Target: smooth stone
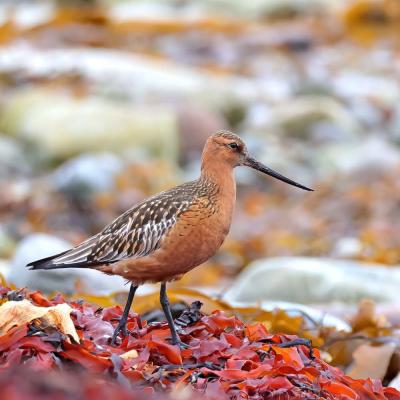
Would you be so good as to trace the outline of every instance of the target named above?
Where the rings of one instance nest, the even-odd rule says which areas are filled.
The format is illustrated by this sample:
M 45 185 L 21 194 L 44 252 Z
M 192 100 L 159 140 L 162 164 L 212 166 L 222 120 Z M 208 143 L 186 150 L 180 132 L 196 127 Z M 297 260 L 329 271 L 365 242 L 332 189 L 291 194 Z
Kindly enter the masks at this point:
M 315 161 L 316 167 L 328 174 L 334 172 L 349 173 L 360 170 L 392 170 L 400 165 L 400 154 L 396 145 L 381 137 L 377 135 L 358 140 L 351 145 L 343 143 L 337 145 L 333 144 L 322 149 L 317 153 Z
M 249 302 L 228 301 L 228 303 L 233 307 L 237 308 L 244 307 L 244 308 L 253 306 L 258 307 L 266 311 L 273 311 L 279 309 L 285 310 L 289 316 L 302 316 L 306 315 L 314 321 L 316 321 L 322 326 L 334 327 L 338 330 L 349 331 L 351 330 L 350 325 L 345 321 L 333 315 L 321 310 L 302 304 L 284 301 L 275 301 Z M 306 319 L 305 318 L 305 323 L 311 322 Z
M 114 188 L 115 178 L 123 169 L 125 163 L 115 154 L 103 152 L 105 153 L 85 153 L 67 161 L 56 169 L 50 176 L 50 181 L 53 187 L 60 191 L 74 195 L 91 194 L 91 193 L 109 191 Z
M 229 129 L 226 121 L 221 114 L 207 109 L 200 106 L 188 105 L 179 107 L 178 112 L 178 123 L 180 135 L 180 160 L 186 163 L 200 158 L 204 144 L 208 137 L 213 133 L 225 129 Z
M 321 142 L 310 137 L 293 137 L 288 134 L 281 136 L 268 136 L 263 144 L 260 140 L 259 150 L 254 151 L 258 158 L 283 174 L 290 175 L 295 173 L 299 180 L 307 181 L 327 179 L 336 174 L 347 174 L 360 171 L 387 171 L 400 167 L 400 155 L 397 145 L 387 138 L 373 134 L 363 137 L 354 132 L 346 138 L 342 137 L 336 140 L 330 139 L 328 134 Z M 299 133 L 303 130 L 299 129 Z
M 0 180 L 8 180 L 12 177 L 17 176 L 26 176 L 31 172 L 32 166 L 23 150 L 17 140 L 2 134 L 0 134 Z
M 165 107 L 136 106 L 127 102 L 118 101 L 99 97 L 75 98 L 58 92 L 36 89 L 25 89 L 16 93 L 5 100 L 0 121 L 0 127 L 4 132 L 15 136 L 31 145 L 31 151 L 40 151 L 43 157 L 64 159 L 81 153 L 101 151 L 109 151 L 119 153 L 123 153 L 130 149 L 145 149 L 150 154 L 167 160 L 173 163 L 177 160 L 179 144 L 178 130 L 176 113 L 169 108 Z
M 15 242 L 14 240 L 4 225 L 0 224 L 0 258 L 7 258 L 13 251 L 15 246 Z
M 340 258 L 347 258 L 356 257 L 360 255 L 362 251 L 363 247 L 362 242 L 358 238 L 354 237 L 341 237 L 337 242 L 334 247 L 332 251 L 332 256 Z
M 398 289 L 400 284 L 400 271 L 377 264 L 365 263 L 355 261 L 324 258 L 300 257 L 278 257 L 254 261 L 239 275 L 224 296 L 226 301 L 251 302 L 260 302 L 269 300 L 284 301 L 307 304 L 314 303 L 323 303 L 342 302 L 350 304 L 356 304 L 364 298 L 368 298 L 378 302 L 394 302 L 400 300 L 400 293 Z
M 97 271 L 89 269 L 79 269 L 73 268 L 69 269 L 29 271 L 26 267 L 27 263 L 56 254 L 66 250 L 73 246 L 69 243 L 56 237 L 45 234 L 37 233 L 28 236 L 21 241 L 18 246 L 11 262 L 9 271 L 5 278 L 8 282 L 12 283 L 18 287 L 27 287 L 31 289 L 40 290 L 46 293 L 50 293 L 55 291 L 67 294 L 71 294 L 76 293 L 79 286 L 79 293 L 86 293 L 96 295 L 107 295 L 114 292 L 126 290 L 125 279 L 115 276 L 108 276 Z
M 362 131 L 361 126 L 348 109 L 333 97 L 327 96 L 310 95 L 306 96 L 300 96 L 284 101 L 268 110 L 269 116 L 262 129 L 268 129 L 273 131 L 277 128 L 283 136 L 302 139 L 312 139 L 312 130 L 309 129 L 315 124 L 326 121 L 338 127 L 342 133 L 341 141 L 353 140 L 359 137 Z M 337 139 L 336 135 L 332 140 Z
M 136 101 L 140 100 L 141 104 L 157 104 L 161 102 L 171 104 L 175 101 L 186 103 L 191 101 L 212 108 L 225 109 L 239 100 L 243 102 L 260 97 L 260 85 L 248 78 L 236 76 L 214 74 L 192 66 L 187 67 L 171 61 L 155 59 L 150 56 L 128 53 L 118 50 L 95 48 L 70 48 L 42 50 L 28 44 L 0 47 L 0 72 L 7 73 L 17 73 L 23 76 L 35 77 L 62 76 L 71 73 L 80 75 L 91 82 L 97 91 L 97 95 L 109 96 Z M 147 111 L 157 120 L 161 111 L 151 106 L 152 111 Z M 269 88 L 262 88 L 262 97 L 269 98 Z M 128 116 L 113 127 L 121 130 Z M 50 103 L 50 109 L 57 105 L 56 110 L 60 108 L 56 103 Z M 130 105 L 130 110 L 134 112 L 136 107 Z M 107 132 L 113 137 L 114 131 Z M 121 113 L 126 111 L 122 108 Z
M 249 1 L 237 0 L 204 0 L 200 2 L 192 1 L 179 2 L 179 7 L 173 2 L 166 2 L 142 0 L 132 2 L 126 1 L 114 2 L 109 10 L 111 17 L 118 21 L 131 21 L 137 19 L 155 21 L 174 21 L 187 18 L 189 16 L 194 20 L 212 15 L 221 15 L 225 18 L 228 16 L 241 19 L 245 18 L 253 20 L 258 20 L 268 16 L 280 16 L 298 14 L 313 14 L 320 12 L 327 13 L 340 10 L 346 5 L 346 0 L 253 0 Z
M 9 261 L 5 259 L 1 259 L 0 257 L 0 278 L 1 278 L 5 279 L 10 269 Z
M 370 98 L 377 98 L 382 104 L 392 105 L 397 103 L 400 97 L 400 88 L 398 84 L 398 80 L 394 77 L 386 76 L 382 74 L 373 73 L 369 74 L 365 72 L 358 72 L 344 70 L 333 79 L 333 87 L 335 91 L 340 97 L 357 99 Z

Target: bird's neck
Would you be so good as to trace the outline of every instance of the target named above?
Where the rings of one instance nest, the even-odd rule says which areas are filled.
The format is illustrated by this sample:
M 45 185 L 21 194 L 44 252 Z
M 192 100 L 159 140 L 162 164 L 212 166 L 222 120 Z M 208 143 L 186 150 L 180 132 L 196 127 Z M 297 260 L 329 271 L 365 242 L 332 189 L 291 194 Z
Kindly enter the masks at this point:
M 219 163 L 203 160 L 201 170 L 201 175 L 200 180 L 210 182 L 216 185 L 221 191 L 226 193 L 230 193 L 235 197 L 236 188 L 236 184 L 235 180 L 232 166 L 227 163 Z
M 217 164 L 217 163 L 204 164 L 203 161 L 201 170 L 200 185 L 203 187 L 209 188 L 210 194 L 209 198 L 213 204 L 215 210 L 218 210 L 214 217 L 217 219 L 219 228 L 221 243 L 229 231 L 236 199 L 236 184 L 232 166 L 221 163 Z

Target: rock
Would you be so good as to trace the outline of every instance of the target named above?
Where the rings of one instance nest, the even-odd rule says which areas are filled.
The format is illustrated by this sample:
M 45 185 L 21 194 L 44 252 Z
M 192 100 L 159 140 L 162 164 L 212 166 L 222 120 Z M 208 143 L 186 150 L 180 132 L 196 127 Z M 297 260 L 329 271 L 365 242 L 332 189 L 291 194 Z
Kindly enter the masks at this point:
M 357 121 L 347 109 L 338 101 L 332 97 L 326 96 L 308 95 L 310 96 L 299 96 L 283 102 L 269 109 L 268 115 L 268 119 L 265 123 L 263 129 L 273 130 L 279 129 L 283 136 L 308 140 L 312 139 L 313 132 L 309 129 L 314 125 L 322 121 L 326 121 L 338 127 L 341 133 L 339 137 L 340 141 L 347 141 L 356 139 L 359 135 L 361 131 L 361 127 Z M 336 130 L 330 139 L 332 141 L 339 139 Z
M 6 22 L 2 19 L 12 14 L 12 23 L 20 29 L 31 29 L 51 21 L 55 17 L 56 11 L 55 3 L 45 1 L 44 2 L 36 3 L 37 2 L 23 4 L 18 2 L 0 2 L 0 14 L 2 23 Z
M 394 389 L 400 390 L 400 371 L 393 380 L 390 382 L 388 386 L 391 387 L 396 388 Z
M 259 98 L 260 85 L 250 79 L 242 77 L 209 73 L 201 69 L 197 69 L 192 66 L 187 67 L 170 61 L 157 59 L 151 56 L 128 53 L 122 51 L 96 48 L 75 48 L 49 49 L 44 50 L 26 44 L 0 47 L 0 72 L 14 74 L 21 76 L 42 78 L 62 76 L 70 74 L 77 75 L 90 82 L 99 94 L 134 100 L 139 99 L 140 104 L 147 103 L 154 104 L 160 102 L 171 104 L 176 100 L 186 101 L 191 100 L 211 108 L 219 107 L 223 109 L 238 100 L 246 101 L 250 98 Z M 161 117 L 159 110 L 153 108 L 152 112 L 147 109 L 144 118 L 150 113 L 156 120 Z M 112 127 L 120 130 L 129 117 L 127 116 Z M 56 110 L 60 109 L 64 104 L 48 103 L 50 109 L 57 105 Z M 263 88 L 262 94 L 265 98 L 269 98 L 269 88 Z M 140 111 L 131 110 L 140 119 Z M 122 114 L 125 109 L 124 104 L 118 101 L 117 106 L 123 105 Z M 69 123 L 75 120 L 72 118 Z
M 400 293 L 398 289 L 400 282 L 400 272 L 393 268 L 387 268 L 378 264 L 372 264 L 353 261 L 322 258 L 292 257 L 276 257 L 278 258 L 262 259 L 251 263 L 237 278 L 223 298 L 228 301 L 253 302 L 272 300 L 286 301 L 306 304 L 319 303 L 344 302 L 348 304 L 355 304 L 365 298 L 371 299 L 378 302 L 395 302 L 400 300 Z
M 390 135 L 393 140 L 399 147 L 400 143 L 400 129 L 399 131 L 400 123 L 400 104 L 396 104 L 393 109 L 393 114 L 390 120 L 388 129 L 390 133 Z
M 360 137 L 361 129 L 359 124 L 345 108 L 337 101 L 331 97 L 314 95 L 312 96 L 300 96 L 290 100 L 283 101 L 279 104 L 263 112 L 263 106 L 259 106 L 249 114 L 248 124 L 254 127 L 255 132 L 259 132 L 258 137 L 262 140 L 255 152 L 258 153 L 258 158 L 283 174 L 292 175 L 294 170 L 298 180 L 302 180 L 306 183 L 316 179 L 324 179 L 331 174 L 337 171 L 336 165 L 326 156 L 321 156 L 321 152 L 327 152 L 332 148 L 343 146 L 347 149 L 351 149 L 359 144 L 362 139 Z
M 362 250 L 362 242 L 358 238 L 354 237 L 343 237 L 338 240 L 333 249 L 332 254 L 334 257 L 345 258 L 350 258 L 355 257 L 361 254 Z
M 190 105 L 185 105 L 178 110 L 178 122 L 180 134 L 180 152 L 182 161 L 187 162 L 195 159 L 199 159 L 205 142 L 208 137 L 211 134 L 220 130 L 229 128 L 223 116 L 217 113 L 198 106 Z
M 179 8 L 175 2 L 166 2 L 141 0 L 132 2 L 113 2 L 110 8 L 110 13 L 113 19 L 120 21 L 130 21 L 134 19 L 170 21 L 183 19 L 189 15 L 193 18 L 209 17 L 210 15 L 216 17 L 220 14 L 225 18 L 228 16 L 241 19 L 245 18 L 258 20 L 269 16 L 288 16 L 292 17 L 295 14 L 314 14 L 320 12 L 328 13 L 337 10 L 341 10 L 346 2 L 346 0 L 254 0 L 250 1 L 236 0 L 204 0 L 200 2 L 190 1 L 179 2 Z
M 347 369 L 345 373 L 354 379 L 366 379 L 370 378 L 372 379 L 383 380 L 386 375 L 391 359 L 396 348 L 396 343 L 387 343 L 380 346 L 374 346 L 365 342 L 355 349 L 352 355 L 353 363 Z M 375 360 L 372 363 L 371 360 Z
M 24 152 L 17 140 L 14 139 L 1 134 L 0 135 L 0 181 L 3 180 L 9 179 L 16 176 L 27 175 L 31 170 L 31 166 L 27 156 Z
M 362 139 L 358 143 L 354 143 L 350 146 L 344 143 L 335 145 L 335 143 L 320 150 L 316 156 L 316 164 L 321 171 L 324 170 L 326 175 L 334 172 L 349 173 L 360 170 L 392 170 L 400 165 L 400 155 L 396 146 L 380 136 L 377 135 Z
M 115 176 L 122 171 L 124 164 L 122 160 L 117 156 L 111 153 L 86 153 L 67 161 L 55 170 L 50 177 L 50 182 L 56 189 L 75 196 L 79 196 L 91 194 L 95 192 L 101 192 L 113 190 Z
M 396 103 L 400 97 L 400 88 L 397 80 L 395 76 L 387 76 L 384 74 L 370 74 L 359 71 L 355 72 L 351 70 L 344 70 L 333 79 L 333 87 L 335 91 L 340 97 L 356 99 L 379 99 L 379 101 L 385 104 L 396 104 Z
M 313 307 L 307 306 L 302 304 L 283 301 L 274 301 L 250 302 L 227 301 L 230 305 L 236 308 L 253 306 L 261 308 L 266 311 L 272 311 L 276 309 L 282 309 L 286 311 L 288 315 L 295 316 L 302 316 L 306 315 L 315 321 L 319 322 L 321 326 L 334 327 L 338 330 L 345 331 L 350 331 L 351 329 L 350 325 L 342 319 L 328 313 L 324 310 L 319 310 Z M 305 319 L 305 323 L 308 323 L 307 319 Z
M 175 162 L 178 154 L 178 134 L 176 114 L 170 108 L 135 106 L 129 103 L 100 98 L 75 98 L 59 93 L 48 91 L 26 89 L 15 94 L 6 100 L 0 121 L 0 126 L 5 132 L 16 136 L 32 145 L 48 158 L 67 158 L 85 152 L 106 151 L 125 152 L 130 149 L 144 149 L 160 158 Z
M 2 259 L 0 259 L 0 281 L 1 283 L 1 278 L 5 278 L 6 277 L 8 273 L 10 268 L 8 260 Z
M 247 122 L 260 133 L 259 137 L 263 140 L 258 149 L 260 159 L 264 159 L 271 167 L 289 175 L 295 171 L 299 179 L 306 179 L 323 180 L 337 173 L 348 173 L 366 168 L 371 169 L 389 170 L 398 167 L 400 163 L 400 156 L 396 144 L 382 134 L 369 131 L 367 136 L 362 130 L 361 126 L 353 114 L 337 101 L 326 96 L 302 96 L 270 108 L 267 113 L 262 113 L 262 109 L 250 114 Z M 260 115 L 264 115 L 264 120 L 260 120 Z
M 26 264 L 32 261 L 52 255 L 56 254 L 72 247 L 70 243 L 52 236 L 45 234 L 32 234 L 21 241 L 18 246 L 11 262 L 10 270 L 6 276 L 6 281 L 12 283 L 18 287 L 28 287 L 32 289 L 40 290 L 46 293 L 57 291 L 67 294 L 71 294 L 76 292 L 79 285 L 79 293 L 87 293 L 95 295 L 107 295 L 115 291 L 126 290 L 125 280 L 116 276 L 108 276 L 96 271 L 88 269 L 64 269 L 49 271 L 30 271 L 26 268 Z
M 15 246 L 15 243 L 13 239 L 6 228 L 2 225 L 0 223 L 0 258 L 7 257 L 11 254 Z

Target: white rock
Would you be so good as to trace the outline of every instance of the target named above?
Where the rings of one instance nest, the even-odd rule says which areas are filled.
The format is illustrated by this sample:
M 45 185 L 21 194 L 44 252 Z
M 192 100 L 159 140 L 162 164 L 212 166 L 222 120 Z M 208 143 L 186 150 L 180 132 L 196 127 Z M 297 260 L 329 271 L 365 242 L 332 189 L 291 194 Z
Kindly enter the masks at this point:
M 4 225 L 0 224 L 0 258 L 3 257 L 7 257 L 15 246 L 15 243 L 13 239 Z
M 29 29 L 45 23 L 52 19 L 56 13 L 56 8 L 55 4 L 47 0 L 42 0 L 41 2 L 27 3 L 9 2 L 5 1 L 0 4 L 0 24 L 2 25 L 9 21 L 10 16 L 12 16 L 12 23 L 16 25 L 20 29 Z
M 354 257 L 360 254 L 362 250 L 362 242 L 358 238 L 354 237 L 344 237 L 339 239 L 337 243 L 336 243 L 332 252 L 332 256 L 343 258 L 349 258 Z
M 234 301 L 245 302 L 260 302 L 268 300 L 275 300 L 309 304 L 314 303 L 321 303 L 342 302 L 355 304 L 364 298 L 369 298 L 379 302 L 394 302 L 400 300 L 400 293 L 398 289 L 400 282 L 400 271 L 396 271 L 396 268 L 387 268 L 378 264 L 370 264 L 353 261 L 322 258 L 292 257 L 279 257 L 275 258 L 264 259 L 253 262 L 240 274 L 223 298 L 230 302 Z
M 28 287 L 32 289 L 40 290 L 47 293 L 57 291 L 68 294 L 75 293 L 78 282 L 79 284 L 80 292 L 101 295 L 106 295 L 116 291 L 126 290 L 125 280 L 116 276 L 108 276 L 94 270 L 88 269 L 75 269 L 43 270 L 31 271 L 26 268 L 27 263 L 64 251 L 72 247 L 70 243 L 52 236 L 45 234 L 32 234 L 21 241 L 17 248 L 11 264 L 10 270 L 6 276 L 7 281 L 14 284 L 18 287 Z
M 282 309 L 286 311 L 288 315 L 296 316 L 298 315 L 302 316 L 306 315 L 321 326 L 325 326 L 334 327 L 339 330 L 350 331 L 351 329 L 348 323 L 337 317 L 312 307 L 297 303 L 282 301 L 273 301 L 251 302 L 228 301 L 230 305 L 237 308 L 244 307 L 259 307 L 266 311 L 272 311 L 276 309 Z M 306 324 L 308 322 L 306 318 L 305 320 Z
M 109 15 L 113 20 L 120 21 L 144 20 L 155 21 L 173 21 L 186 19 L 191 21 L 217 14 L 222 14 L 225 18 L 228 16 L 257 19 L 264 17 L 265 15 L 278 13 L 282 10 L 290 10 L 294 12 L 305 13 L 314 13 L 319 11 L 323 11 L 327 13 L 330 11 L 339 11 L 346 5 L 348 0 L 253 0 L 249 1 L 237 0 L 211 0 L 176 2 L 172 1 L 147 0 L 138 0 L 134 1 L 124 1 L 110 2 Z
M 391 387 L 396 388 L 394 389 L 400 390 L 400 371 L 393 380 L 390 382 L 388 386 Z
M 347 135 L 341 140 L 351 140 L 357 137 L 361 131 L 361 127 L 357 121 L 347 109 L 335 99 L 327 96 L 310 95 L 296 97 L 270 108 L 268 122 L 264 129 L 282 129 L 282 133 L 290 136 L 299 137 L 306 137 L 310 134 L 308 127 L 317 122 L 325 120 L 333 123 L 340 127 Z
M 49 91 L 27 89 L 16 93 L 6 101 L 0 123 L 5 132 L 13 134 L 37 147 L 42 154 L 47 154 L 51 157 L 65 158 L 85 152 L 108 151 L 113 151 L 121 153 L 131 148 L 144 148 L 160 157 L 172 161 L 176 161 L 178 150 L 178 141 L 177 116 L 171 109 L 165 108 L 135 106 L 131 104 L 112 100 L 92 97 L 79 99 L 62 94 Z
M 72 73 L 81 75 L 94 84 L 103 93 L 110 93 L 134 100 L 139 99 L 141 104 L 149 103 L 154 104 L 155 100 L 165 99 L 170 103 L 174 99 L 186 99 L 190 98 L 207 105 L 225 107 L 231 100 L 240 99 L 256 98 L 260 93 L 259 84 L 249 79 L 240 77 L 215 75 L 196 68 L 183 66 L 170 61 L 160 60 L 138 54 L 130 54 L 117 50 L 86 48 L 40 49 L 24 44 L 0 48 L 0 72 L 11 73 L 18 72 L 30 76 L 44 77 L 61 75 Z M 263 90 L 263 96 L 268 99 L 268 90 Z M 153 116 L 158 114 L 155 109 Z
M 30 164 L 27 160 L 27 155 L 25 154 L 17 140 L 0 134 L 0 181 L 4 179 L 8 179 L 12 176 L 19 175 L 26 175 L 30 172 L 31 168 Z
M 0 259 L 0 273 L 1 277 L 5 278 L 8 274 L 10 269 L 9 261 L 5 259 Z
M 122 171 L 124 164 L 122 160 L 114 154 L 104 152 L 102 153 L 86 153 L 69 160 L 59 167 L 51 174 L 50 179 L 51 184 L 58 190 L 70 193 L 87 193 L 107 191 L 111 190 L 114 186 L 114 180 L 117 174 Z
M 383 138 L 377 135 L 365 138 L 357 142 L 353 142 L 352 145 L 342 143 L 337 145 L 333 144 L 322 149 L 316 155 L 316 161 L 321 171 L 323 170 L 327 174 L 337 171 L 344 173 L 348 173 L 363 169 L 373 169 L 378 168 L 379 170 L 386 169 L 390 170 L 400 165 L 400 154 L 396 146 Z
M 299 179 L 316 179 L 323 180 L 337 173 L 345 174 L 366 169 L 391 170 L 400 166 L 400 154 L 396 145 L 387 138 L 378 134 L 360 135 L 358 123 L 351 124 L 351 118 L 347 119 L 346 113 L 336 112 L 335 107 L 328 112 L 329 107 L 328 103 L 314 110 L 312 103 L 308 103 L 304 109 L 299 108 L 290 111 L 291 101 L 288 105 L 289 111 L 273 112 L 270 120 L 267 137 L 264 131 L 259 129 L 260 137 L 263 133 L 264 144 L 260 145 L 262 151 L 258 150 L 259 158 L 284 174 L 289 175 L 295 171 Z M 309 135 L 318 124 L 320 134 L 318 138 Z M 334 125 L 322 125 L 316 121 L 321 118 Z M 322 112 L 326 105 L 328 109 Z
M 363 72 L 344 71 L 336 77 L 333 85 L 335 90 L 338 95 L 349 98 L 378 98 L 383 102 L 387 104 L 395 104 L 398 100 L 400 96 L 400 86 L 397 79 L 394 77 L 387 77 L 383 75 L 362 73 Z

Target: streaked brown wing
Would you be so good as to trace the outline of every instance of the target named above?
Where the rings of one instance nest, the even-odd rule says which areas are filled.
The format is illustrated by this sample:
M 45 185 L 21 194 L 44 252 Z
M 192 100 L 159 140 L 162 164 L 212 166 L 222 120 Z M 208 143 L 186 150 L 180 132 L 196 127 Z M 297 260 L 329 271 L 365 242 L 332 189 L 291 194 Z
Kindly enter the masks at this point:
M 59 265 L 97 265 L 113 263 L 128 258 L 139 258 L 150 254 L 159 248 L 161 242 L 176 222 L 180 214 L 189 208 L 191 201 L 190 196 L 177 197 L 175 191 L 171 190 L 149 199 L 127 211 L 99 233 L 67 252 L 53 259 L 53 263 Z

